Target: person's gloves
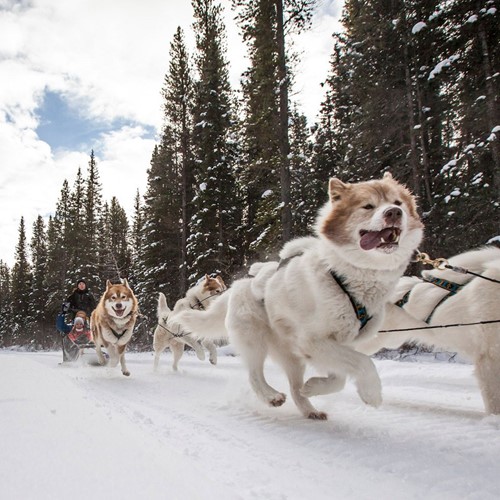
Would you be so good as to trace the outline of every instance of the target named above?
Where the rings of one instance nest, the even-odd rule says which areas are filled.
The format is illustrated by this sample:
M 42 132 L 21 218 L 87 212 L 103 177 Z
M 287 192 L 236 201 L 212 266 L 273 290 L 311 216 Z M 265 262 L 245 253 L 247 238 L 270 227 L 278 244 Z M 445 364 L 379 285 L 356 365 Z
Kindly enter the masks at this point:
M 62 311 L 63 313 L 67 313 L 70 309 L 70 303 L 68 302 L 64 302 L 62 306 Z

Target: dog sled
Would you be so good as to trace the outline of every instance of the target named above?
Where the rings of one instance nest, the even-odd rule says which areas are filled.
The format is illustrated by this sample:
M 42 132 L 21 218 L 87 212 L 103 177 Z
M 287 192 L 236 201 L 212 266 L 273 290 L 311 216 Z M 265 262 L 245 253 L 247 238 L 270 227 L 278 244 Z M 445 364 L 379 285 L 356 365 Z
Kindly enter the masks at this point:
M 81 364 L 100 365 L 96 352 L 96 346 L 92 339 L 88 319 L 83 311 L 78 311 L 75 316 L 74 320 L 68 323 L 66 320 L 66 315 L 67 309 L 64 303 L 62 309 L 56 319 L 56 328 L 61 337 L 62 344 L 63 360 L 61 364 L 75 363 L 79 361 Z M 103 353 L 107 361 L 108 358 L 107 354 Z

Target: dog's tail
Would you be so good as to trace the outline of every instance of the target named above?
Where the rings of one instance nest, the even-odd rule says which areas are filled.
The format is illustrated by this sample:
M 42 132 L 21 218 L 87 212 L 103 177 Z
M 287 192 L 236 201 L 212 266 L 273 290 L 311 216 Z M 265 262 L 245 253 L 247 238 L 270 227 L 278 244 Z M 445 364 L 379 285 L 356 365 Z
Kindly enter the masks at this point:
M 195 309 L 182 311 L 175 315 L 175 321 L 181 325 L 183 330 L 190 332 L 196 337 L 200 338 L 217 339 L 224 339 L 228 337 L 228 333 L 225 324 L 225 320 L 228 308 L 228 303 L 231 292 L 231 288 L 215 299 L 211 301 L 210 306 L 205 310 L 197 310 Z
M 158 319 L 160 319 L 162 315 L 167 314 L 169 314 L 171 311 L 168 305 L 166 297 L 161 291 L 159 294 L 158 300 L 157 311 Z

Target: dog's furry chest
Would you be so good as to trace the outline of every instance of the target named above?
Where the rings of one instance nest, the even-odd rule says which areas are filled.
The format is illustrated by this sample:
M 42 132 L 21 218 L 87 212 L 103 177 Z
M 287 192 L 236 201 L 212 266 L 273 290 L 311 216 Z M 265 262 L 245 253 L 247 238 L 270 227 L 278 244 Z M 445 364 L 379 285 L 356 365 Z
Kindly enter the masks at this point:
M 379 323 L 385 301 L 391 288 L 392 281 L 378 280 L 366 273 L 354 277 L 344 278 L 344 290 L 324 265 L 304 266 L 297 265 L 291 263 L 290 268 L 276 274 L 267 286 L 265 304 L 273 330 L 277 331 L 279 335 L 285 338 L 293 338 L 292 342 L 297 344 L 306 343 L 313 339 L 332 338 L 341 343 L 351 343 L 362 332 L 372 330 L 371 325 Z M 353 303 L 365 308 L 368 316 L 372 318 L 364 327 Z
M 118 346 L 127 344 L 130 340 L 132 336 L 133 332 L 134 324 L 129 321 L 122 324 L 106 324 L 101 326 L 100 331 L 100 335 L 103 341 L 104 341 L 104 345 L 109 344 L 118 345 Z

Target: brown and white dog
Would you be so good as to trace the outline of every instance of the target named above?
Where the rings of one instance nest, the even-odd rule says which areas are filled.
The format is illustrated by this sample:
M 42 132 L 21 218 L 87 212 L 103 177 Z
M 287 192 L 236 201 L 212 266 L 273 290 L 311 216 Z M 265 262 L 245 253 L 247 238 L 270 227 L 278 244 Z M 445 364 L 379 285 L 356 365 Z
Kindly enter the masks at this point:
M 164 294 L 160 292 L 158 300 L 158 324 L 154 333 L 153 347 L 155 352 L 154 361 L 154 370 L 158 370 L 160 355 L 166 348 L 170 348 L 173 354 L 173 370 L 177 371 L 179 361 L 183 354 L 185 343 L 193 348 L 200 360 L 205 360 L 205 354 L 198 340 L 182 332 L 182 327 L 174 318 L 181 311 L 193 309 L 202 310 L 208 308 L 213 298 L 224 292 L 227 288 L 221 276 L 212 277 L 206 274 L 197 284 L 189 289 L 185 297 L 177 301 L 173 310 L 169 308 Z M 210 362 L 215 365 L 217 361 L 217 353 L 215 345 L 211 340 L 205 340 L 202 345 L 208 350 Z
M 290 241 L 280 253 L 281 263 L 271 262 L 254 266 L 255 277 L 239 280 L 205 312 L 189 311 L 182 313 L 176 318 L 185 328 L 200 337 L 217 337 L 224 330 L 248 367 L 250 384 L 259 398 L 270 406 L 281 406 L 285 401 L 286 395 L 270 386 L 264 376 L 264 362 L 269 354 L 282 366 L 288 378 L 293 400 L 303 415 L 312 419 L 326 419 L 327 415 L 313 406 L 308 397 L 341 390 L 347 376 L 354 378 L 360 398 L 367 404 L 377 406 L 382 402 L 380 378 L 370 357 L 355 350 L 356 341 L 375 335 L 383 320 L 386 301 L 406 268 L 422 237 L 423 226 L 418 215 L 414 196 L 388 173 L 382 179 L 347 185 L 338 179 L 331 179 L 329 185 L 329 200 L 320 212 L 316 226 L 316 236 Z M 307 364 L 313 366 L 321 376 L 311 378 L 304 384 L 304 375 Z
M 138 302 L 126 279 L 120 284 L 113 284 L 108 280 L 106 284 L 106 289 L 91 317 L 91 329 L 99 362 L 103 366 L 106 361 L 100 348 L 105 347 L 110 358 L 109 365 L 114 368 L 120 362 L 123 375 L 128 376 L 130 375 L 125 362 L 125 352 L 127 344 L 131 339 L 138 314 Z

